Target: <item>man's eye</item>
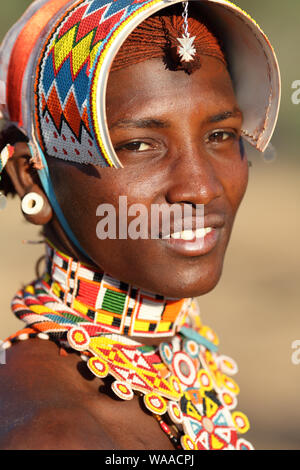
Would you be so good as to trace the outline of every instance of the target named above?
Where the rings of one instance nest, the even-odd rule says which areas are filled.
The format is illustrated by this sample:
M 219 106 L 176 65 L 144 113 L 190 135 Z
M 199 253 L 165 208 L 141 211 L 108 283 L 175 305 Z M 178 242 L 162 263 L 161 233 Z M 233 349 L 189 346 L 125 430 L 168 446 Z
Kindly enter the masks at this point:
M 235 133 L 231 132 L 223 131 L 216 131 L 209 135 L 209 136 L 207 140 L 210 143 L 221 143 L 231 139 L 235 139 L 236 136 Z
M 116 151 L 126 149 L 124 150 L 133 151 L 144 151 L 149 149 L 150 146 L 151 145 L 141 141 L 137 141 L 133 142 L 130 142 L 126 144 L 122 145 L 115 149 Z

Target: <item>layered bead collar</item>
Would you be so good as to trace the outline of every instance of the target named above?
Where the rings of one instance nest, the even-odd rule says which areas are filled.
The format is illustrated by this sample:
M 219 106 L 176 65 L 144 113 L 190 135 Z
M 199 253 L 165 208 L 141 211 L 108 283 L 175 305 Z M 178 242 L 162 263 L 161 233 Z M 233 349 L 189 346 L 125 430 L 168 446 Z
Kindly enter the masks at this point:
M 13 312 L 28 325 L 22 330 L 9 337 L 1 347 L 5 349 L 18 341 L 34 337 L 53 340 L 66 350 L 70 348 L 78 351 L 92 373 L 103 380 L 109 375 L 113 377 L 112 390 L 122 400 L 131 400 L 136 393 L 143 397 L 144 404 L 157 420 L 176 448 L 190 450 L 216 450 L 253 449 L 252 445 L 237 434 L 244 434 L 249 428 L 248 418 L 241 411 L 233 411 L 237 404 L 238 384 L 230 377 L 238 371 L 234 360 L 218 353 L 218 338 L 211 328 L 202 324 L 196 302 L 192 299 L 167 299 L 128 285 L 78 262 L 60 252 L 48 243 L 47 248 L 47 267 L 44 275 L 18 292 L 12 302 Z M 163 337 L 159 346 L 146 346 L 134 337 Z
M 117 280 L 108 274 L 93 269 L 65 255 L 49 244 L 47 244 L 47 267 L 42 282 L 48 292 L 58 297 L 66 306 L 93 323 L 99 332 L 109 332 L 134 337 L 145 337 L 149 338 L 160 337 L 172 337 L 184 323 L 186 319 L 191 299 L 181 299 L 167 298 L 160 295 L 153 294 L 124 282 Z

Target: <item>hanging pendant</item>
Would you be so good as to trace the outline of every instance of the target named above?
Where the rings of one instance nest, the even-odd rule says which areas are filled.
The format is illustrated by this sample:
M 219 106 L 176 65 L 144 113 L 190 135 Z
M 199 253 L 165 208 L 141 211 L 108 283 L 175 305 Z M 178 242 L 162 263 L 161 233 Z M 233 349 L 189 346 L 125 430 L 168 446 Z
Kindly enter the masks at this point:
M 189 33 L 186 34 L 182 34 L 184 35 L 180 38 L 177 38 L 177 39 L 181 45 L 181 48 L 179 45 L 178 49 L 178 53 L 180 56 L 180 60 L 182 61 L 189 62 L 193 60 L 194 60 L 194 55 L 196 54 L 196 50 L 193 44 L 196 37 L 196 36 L 192 37 L 191 38 Z
M 184 22 L 183 27 L 184 33 L 181 38 L 176 38 L 182 47 L 178 47 L 178 53 L 182 62 L 189 62 L 194 60 L 194 55 L 196 54 L 196 50 L 194 46 L 194 41 L 196 36 L 190 38 L 190 34 L 188 30 L 188 1 L 182 3 L 184 10 L 182 16 Z

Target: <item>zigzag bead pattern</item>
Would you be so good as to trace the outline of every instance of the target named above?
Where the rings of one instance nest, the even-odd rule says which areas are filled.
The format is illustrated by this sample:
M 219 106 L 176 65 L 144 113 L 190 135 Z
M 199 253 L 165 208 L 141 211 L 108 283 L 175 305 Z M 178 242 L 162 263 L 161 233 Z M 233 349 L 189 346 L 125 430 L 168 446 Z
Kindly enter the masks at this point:
M 102 0 L 82 0 L 77 2 L 58 19 L 45 43 L 38 61 L 37 71 L 35 83 L 35 117 L 40 146 L 43 152 L 51 156 L 81 163 L 90 163 L 102 166 L 113 165 L 110 159 L 103 151 L 103 147 L 98 132 L 98 125 L 93 116 L 90 100 L 95 100 L 93 93 L 95 86 L 94 69 L 101 57 L 102 61 L 107 51 L 106 44 L 115 31 L 122 28 L 134 14 L 142 10 L 145 5 L 152 5 L 154 1 L 128 0 L 121 0 L 109 2 Z

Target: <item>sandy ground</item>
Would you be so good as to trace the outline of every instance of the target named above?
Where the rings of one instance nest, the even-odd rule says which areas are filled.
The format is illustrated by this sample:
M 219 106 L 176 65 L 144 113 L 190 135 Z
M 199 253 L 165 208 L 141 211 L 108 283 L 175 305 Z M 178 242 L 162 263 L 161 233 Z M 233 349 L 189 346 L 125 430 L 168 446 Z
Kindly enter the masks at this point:
M 248 192 L 239 213 L 228 252 L 221 281 L 213 292 L 199 299 L 203 321 L 217 331 L 221 341 L 221 351 L 235 358 L 239 362 L 240 371 L 236 379 L 241 389 L 238 408 L 249 416 L 252 430 L 245 437 L 251 441 L 257 449 L 300 449 L 300 365 L 293 365 L 291 360 L 292 350 L 291 345 L 294 340 L 300 339 L 299 295 L 300 268 L 299 233 L 300 229 L 299 204 L 300 189 L 299 184 L 300 165 L 283 165 L 281 159 L 268 164 L 258 158 L 252 167 Z M 1 214 L 0 275 L 0 337 L 4 338 L 23 325 L 10 314 L 10 300 L 22 283 L 34 279 L 34 261 L 43 252 L 40 246 L 22 245 L 22 239 L 38 239 L 38 229 L 22 221 L 18 201 L 11 201 L 7 210 Z

